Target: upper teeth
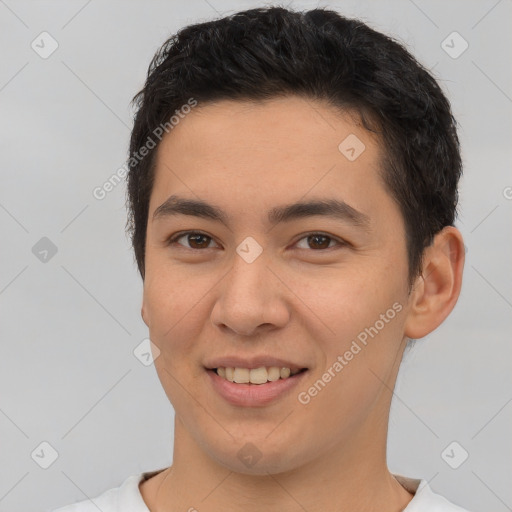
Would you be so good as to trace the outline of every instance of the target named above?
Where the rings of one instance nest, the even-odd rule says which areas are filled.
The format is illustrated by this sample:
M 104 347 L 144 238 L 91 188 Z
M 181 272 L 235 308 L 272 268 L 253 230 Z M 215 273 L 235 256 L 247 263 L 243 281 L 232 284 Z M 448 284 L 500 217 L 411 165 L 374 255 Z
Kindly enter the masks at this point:
M 222 367 L 217 368 L 217 374 L 231 382 L 240 383 L 263 384 L 269 381 L 275 381 L 281 378 L 284 379 L 292 375 L 299 373 L 299 369 L 291 371 L 290 368 L 282 367 L 281 368 L 273 366 L 268 368 L 264 367 L 253 369 L 244 368 Z

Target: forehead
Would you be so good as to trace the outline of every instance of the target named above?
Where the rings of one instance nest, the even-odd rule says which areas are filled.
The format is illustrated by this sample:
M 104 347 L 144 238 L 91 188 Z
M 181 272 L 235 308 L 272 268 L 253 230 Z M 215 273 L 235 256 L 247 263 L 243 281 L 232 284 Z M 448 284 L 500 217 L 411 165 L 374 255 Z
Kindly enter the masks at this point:
M 263 157 L 262 151 L 271 151 L 273 156 L 279 156 L 281 160 L 292 152 L 301 158 L 308 157 L 312 159 L 324 155 L 338 156 L 342 153 L 350 161 L 355 161 L 354 155 L 340 152 L 339 144 L 352 134 L 352 141 L 360 140 L 356 148 L 359 153 L 365 146 L 374 157 L 379 150 L 380 143 L 376 135 L 362 127 L 358 115 L 355 111 L 333 106 L 323 101 L 297 96 L 288 96 L 262 101 L 248 101 L 225 100 L 204 104 L 199 104 L 180 120 L 164 138 L 158 150 L 160 155 L 165 149 L 179 144 L 184 156 L 199 157 L 222 152 L 227 156 L 234 155 L 240 157 L 242 153 L 259 154 Z M 369 160 L 367 152 L 365 160 Z
M 375 208 L 375 201 L 390 202 L 381 178 L 381 148 L 379 140 L 359 123 L 356 115 L 336 109 L 326 103 L 299 97 L 286 97 L 260 102 L 231 100 L 196 106 L 162 139 L 157 151 L 154 183 L 150 206 L 150 214 L 172 193 L 205 199 L 217 204 L 230 204 L 238 206 L 233 214 L 244 213 L 244 208 L 266 203 L 269 207 L 312 195 L 316 197 L 336 195 L 358 209 L 370 215 Z

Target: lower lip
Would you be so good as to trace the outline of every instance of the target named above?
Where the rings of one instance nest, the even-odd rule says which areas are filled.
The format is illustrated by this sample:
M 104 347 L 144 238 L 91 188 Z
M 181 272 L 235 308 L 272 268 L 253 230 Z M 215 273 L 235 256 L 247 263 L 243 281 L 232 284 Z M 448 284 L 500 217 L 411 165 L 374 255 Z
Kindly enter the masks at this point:
M 303 371 L 293 376 L 264 384 L 239 384 L 231 382 L 221 377 L 213 370 L 207 370 L 214 388 L 224 399 L 232 405 L 250 407 L 264 406 L 281 397 L 295 387 L 303 378 L 307 371 Z

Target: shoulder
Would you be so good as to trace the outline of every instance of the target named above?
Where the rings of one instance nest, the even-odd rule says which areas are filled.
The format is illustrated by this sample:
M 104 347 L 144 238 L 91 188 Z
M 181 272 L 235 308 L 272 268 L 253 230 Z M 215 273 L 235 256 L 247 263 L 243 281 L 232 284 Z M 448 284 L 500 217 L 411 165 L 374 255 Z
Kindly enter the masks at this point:
M 95 498 L 85 500 L 64 506 L 54 510 L 51 512 L 98 512 L 99 509 L 103 512 L 118 512 L 117 499 L 119 488 L 115 488 L 107 491 Z
M 144 502 L 139 490 L 139 483 L 145 478 L 145 474 L 139 474 L 128 477 L 119 487 L 110 489 L 98 496 L 94 498 L 84 500 L 55 509 L 50 512 L 98 512 L 99 509 L 102 512 L 122 512 L 128 509 L 134 512 L 150 512 Z
M 398 475 L 394 475 L 401 485 L 415 495 L 403 512 L 471 512 L 466 509 L 459 506 L 451 502 L 444 497 L 434 492 L 430 487 L 427 481 L 422 479 L 414 479 Z

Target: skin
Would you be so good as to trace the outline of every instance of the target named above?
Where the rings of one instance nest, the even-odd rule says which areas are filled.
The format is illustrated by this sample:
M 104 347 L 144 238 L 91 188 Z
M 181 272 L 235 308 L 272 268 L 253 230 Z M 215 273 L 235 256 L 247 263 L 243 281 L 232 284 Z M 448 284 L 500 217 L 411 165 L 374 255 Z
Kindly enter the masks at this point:
M 390 402 L 407 337 L 422 338 L 439 326 L 452 310 L 460 294 L 465 248 L 460 232 L 454 227 L 444 228 L 425 251 L 422 274 L 409 290 L 404 222 L 398 208 L 380 178 L 381 143 L 349 115 L 321 102 L 293 96 L 259 103 L 224 101 L 195 108 L 163 139 L 158 149 L 155 180 L 149 206 L 142 316 L 159 354 L 154 361 L 159 378 L 175 412 L 173 465 L 139 486 L 150 512 L 198 510 L 231 512 L 268 510 L 281 512 L 352 511 L 398 512 L 404 509 L 413 497 L 389 472 L 386 462 L 386 444 Z M 212 387 L 203 364 L 213 356 L 232 354 L 240 355 L 269 354 L 308 366 L 308 374 L 299 388 L 263 407 L 240 407 L 228 404 Z M 271 226 L 267 222 L 267 210 L 297 200 L 340 198 L 370 218 L 368 232 L 346 221 L 316 216 Z M 350 346 L 359 333 L 376 322 L 396 302 L 403 308 L 306 406 L 297 400 Z M 222 208 L 232 218 L 229 227 L 213 220 L 186 216 L 152 219 L 153 212 L 172 194 L 206 201 Z M 355 161 L 349 161 L 337 147 L 350 134 L 355 134 L 367 147 Z M 250 265 L 236 253 L 237 246 L 250 235 L 264 250 Z M 250 468 L 236 454 L 247 443 L 255 444 L 262 457 Z M 184 230 L 198 230 L 208 237 L 199 240 L 183 236 L 173 245 L 165 245 L 169 236 Z M 331 237 L 315 242 L 306 237 L 313 232 Z

